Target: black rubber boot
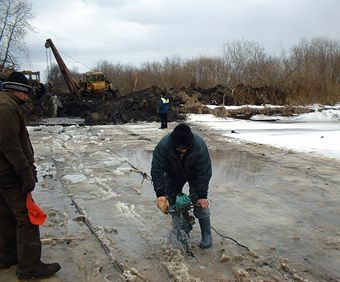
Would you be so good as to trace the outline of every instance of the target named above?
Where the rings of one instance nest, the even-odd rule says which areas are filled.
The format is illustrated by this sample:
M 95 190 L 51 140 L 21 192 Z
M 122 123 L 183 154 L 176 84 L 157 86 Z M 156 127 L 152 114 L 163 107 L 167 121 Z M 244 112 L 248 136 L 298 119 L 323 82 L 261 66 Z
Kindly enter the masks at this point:
M 210 221 L 210 217 L 207 217 L 199 219 L 199 224 L 201 229 L 201 233 L 202 239 L 199 245 L 200 248 L 205 249 L 209 248 L 212 244 L 211 226 Z
M 61 269 L 59 263 L 55 263 L 47 264 L 41 262 L 36 265 L 25 268 L 26 269 L 17 268 L 16 273 L 18 279 L 23 279 L 40 278 L 49 276 L 54 274 Z

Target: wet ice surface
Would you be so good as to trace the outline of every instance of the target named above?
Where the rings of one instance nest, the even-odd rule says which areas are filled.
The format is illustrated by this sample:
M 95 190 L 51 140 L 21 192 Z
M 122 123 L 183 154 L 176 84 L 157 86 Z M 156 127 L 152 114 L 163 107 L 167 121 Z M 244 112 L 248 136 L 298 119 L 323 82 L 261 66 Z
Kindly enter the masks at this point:
M 158 129 L 158 123 L 143 123 L 128 125 L 104 126 L 43 126 L 29 128 L 36 154 L 40 183 L 34 195 L 49 215 L 48 224 L 42 228 L 43 237 L 85 237 L 74 241 L 66 247 L 57 241 L 52 247 L 48 246 L 45 254 L 52 258 L 61 260 L 64 270 L 56 277 L 63 281 L 86 281 L 84 277 L 93 281 L 175 281 L 224 281 L 273 280 L 326 281 L 339 278 L 340 216 L 338 188 L 340 181 L 337 171 L 339 164 L 334 161 L 312 158 L 283 151 L 248 145 L 239 145 L 220 135 L 194 127 L 196 131 L 205 137 L 209 146 L 213 165 L 213 176 L 210 187 L 212 226 L 222 234 L 233 238 L 250 248 L 254 252 L 248 252 L 213 232 L 213 247 L 209 250 L 201 250 L 196 246 L 200 239 L 198 222 L 194 226 L 191 236 L 192 246 L 196 259 L 188 258 L 170 235 L 171 219 L 158 211 L 151 182 L 143 178 L 141 172 L 149 174 L 153 148 L 166 132 Z M 98 242 L 90 232 L 86 233 L 86 227 L 71 203 L 71 196 L 84 211 L 85 216 L 95 228 L 96 233 L 117 261 L 123 265 L 125 271 L 123 275 L 110 263 Z M 84 248 L 85 255 L 79 252 L 79 248 Z M 169 132 L 176 124 L 170 124 Z

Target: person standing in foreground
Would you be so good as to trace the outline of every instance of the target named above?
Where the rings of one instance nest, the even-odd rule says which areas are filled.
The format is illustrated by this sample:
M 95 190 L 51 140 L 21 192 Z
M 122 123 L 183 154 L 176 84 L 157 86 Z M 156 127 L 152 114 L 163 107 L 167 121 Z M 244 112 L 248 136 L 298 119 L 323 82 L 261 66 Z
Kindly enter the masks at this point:
M 8 268 L 17 264 L 16 274 L 19 279 L 26 279 L 49 276 L 59 271 L 61 267 L 58 263 L 46 264 L 40 261 L 42 248 L 40 238 L 39 225 L 34 225 L 30 222 L 26 205 L 27 192 L 28 193 L 34 190 L 37 179 L 37 173 L 34 164 L 34 154 L 25 123 L 23 113 L 19 106 L 27 101 L 32 90 L 26 77 L 21 72 L 13 72 L 4 83 L 3 89 L 0 93 L 0 269 Z
M 174 205 L 176 201 L 176 197 L 182 190 L 187 181 L 189 184 L 189 195 L 193 203 L 199 205 L 194 208 L 194 216 L 198 218 L 201 231 L 202 239 L 199 245 L 202 249 L 209 248 L 212 244 L 209 203 L 207 198 L 210 178 L 212 174 L 211 162 L 207 146 L 202 137 L 192 132 L 189 126 L 185 124 L 179 124 L 174 128 L 173 132 L 164 136 L 156 146 L 153 155 L 151 170 L 151 174 L 154 188 L 157 198 L 157 206 L 164 214 L 168 214 L 169 205 Z
M 167 124 L 168 120 L 169 102 L 169 98 L 167 97 L 165 92 L 162 92 L 161 94 L 161 98 L 159 102 L 158 109 L 161 121 L 161 125 L 160 129 L 164 129 L 168 127 Z

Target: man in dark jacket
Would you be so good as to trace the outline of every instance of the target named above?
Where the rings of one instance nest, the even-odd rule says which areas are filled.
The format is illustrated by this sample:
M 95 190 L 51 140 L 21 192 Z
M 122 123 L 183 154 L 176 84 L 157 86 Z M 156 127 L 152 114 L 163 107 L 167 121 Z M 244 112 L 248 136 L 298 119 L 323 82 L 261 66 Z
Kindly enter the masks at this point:
M 36 170 L 34 164 L 34 154 L 25 123 L 23 113 L 19 105 L 23 104 L 27 101 L 32 90 L 26 77 L 21 72 L 13 72 L 5 82 L 3 86 L 3 91 L 0 92 L 0 269 L 7 268 L 17 264 L 16 274 L 19 279 L 25 279 L 48 276 L 60 270 L 60 266 L 58 263 L 46 264 L 41 261 L 41 245 L 39 229 L 39 225 L 34 225 L 29 221 L 28 212 L 26 205 L 26 198 L 28 193 L 34 190 L 37 179 Z
M 161 94 L 161 98 L 158 105 L 158 109 L 161 121 L 161 125 L 160 129 L 164 129 L 168 127 L 167 124 L 168 120 L 169 102 L 169 98 L 167 97 L 165 92 L 162 92 Z
M 176 197 L 182 190 L 187 181 L 189 184 L 189 195 L 193 203 L 199 205 L 194 208 L 194 216 L 199 219 L 201 231 L 202 239 L 199 246 L 204 249 L 210 247 L 212 243 L 209 203 L 207 199 L 209 183 L 212 173 L 211 162 L 206 143 L 199 135 L 193 133 L 188 125 L 184 124 L 179 124 L 171 133 L 162 138 L 154 150 L 151 171 L 152 180 L 157 199 L 157 206 L 164 214 L 168 213 L 169 205 L 174 205 L 176 201 Z

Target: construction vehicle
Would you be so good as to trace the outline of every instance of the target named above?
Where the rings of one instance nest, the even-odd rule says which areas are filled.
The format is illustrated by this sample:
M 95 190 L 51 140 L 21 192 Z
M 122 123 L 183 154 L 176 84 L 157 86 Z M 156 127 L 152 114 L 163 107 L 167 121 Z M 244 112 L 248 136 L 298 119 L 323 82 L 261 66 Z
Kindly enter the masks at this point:
M 43 83 L 41 83 L 40 78 L 40 71 L 35 71 L 25 70 L 20 72 L 26 76 L 27 80 L 28 78 L 29 84 L 32 88 L 32 96 L 30 96 L 34 99 L 38 99 L 41 98 L 44 94 L 46 90 L 46 89 Z M 14 70 L 13 68 L 0 68 L 0 81 L 5 82 L 8 77 Z
M 21 72 L 26 76 L 27 80 L 28 78 L 29 83 L 32 88 L 32 96 L 34 99 L 38 99 L 42 97 L 45 93 L 46 89 L 43 83 L 40 82 L 40 73 L 39 71 L 35 71 L 25 70 Z
M 86 92 L 91 93 L 101 93 L 105 91 L 110 91 L 111 89 L 111 83 L 107 78 L 103 72 L 97 71 L 91 71 L 83 74 L 80 83 L 80 91 L 84 93 Z
M 67 86 L 71 94 L 76 97 L 80 97 L 83 94 L 87 93 L 91 93 L 96 95 L 105 97 L 107 91 L 112 93 L 111 83 L 102 71 L 91 71 L 87 72 L 82 75 L 82 79 L 78 82 L 73 78 L 71 74 L 63 60 L 54 44 L 51 39 L 47 39 L 45 45 L 46 48 L 51 48 L 60 70 L 63 76 Z

